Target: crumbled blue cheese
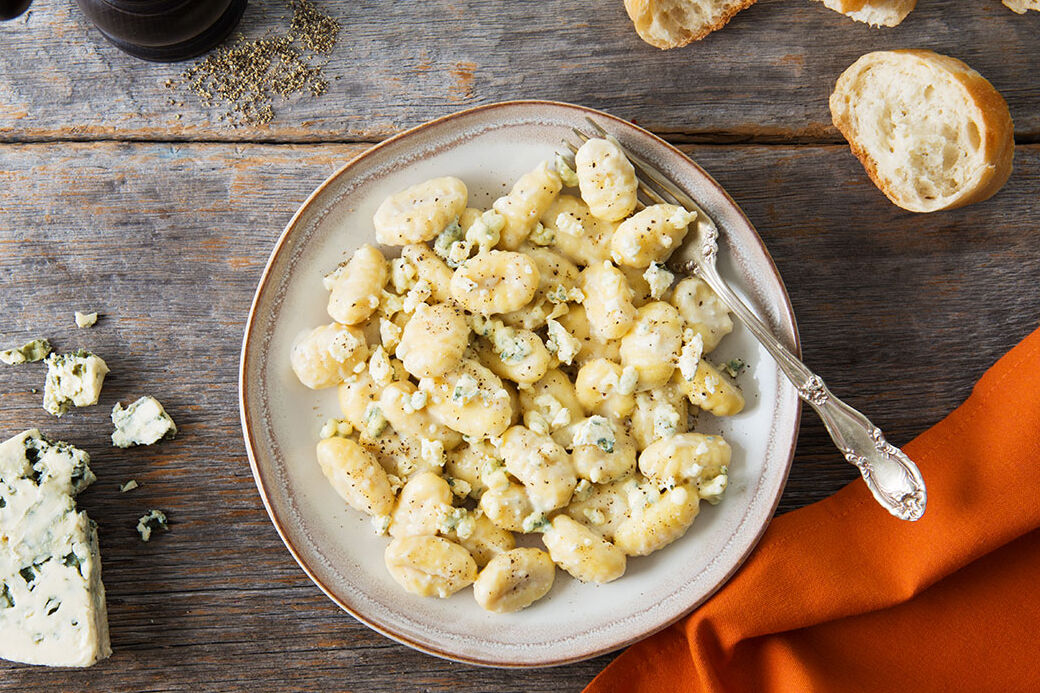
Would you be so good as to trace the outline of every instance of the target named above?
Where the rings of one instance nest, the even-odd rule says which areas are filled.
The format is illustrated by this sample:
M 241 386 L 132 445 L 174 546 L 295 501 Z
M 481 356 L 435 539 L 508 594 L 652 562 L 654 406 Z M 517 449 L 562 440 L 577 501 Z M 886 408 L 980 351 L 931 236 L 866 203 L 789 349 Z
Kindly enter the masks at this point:
M 65 443 L 52 443 L 32 428 L 0 444 L 0 627 L 0 658 L 37 665 L 87 667 L 111 654 L 96 526 L 84 512 L 77 512 L 73 497 L 95 480 L 87 453 Z
M 172 438 L 176 435 L 177 427 L 172 419 L 157 400 L 150 396 L 143 396 L 124 409 L 120 403 L 116 403 L 111 414 L 111 420 L 115 427 L 111 437 L 114 446 L 125 448 L 135 445 L 150 445 L 164 438 Z
M 371 518 L 371 522 L 374 532 L 379 536 L 383 536 L 387 535 L 391 520 L 391 516 L 384 514 L 382 515 L 376 515 Z
M 44 409 L 55 416 L 59 417 L 66 413 L 71 404 L 79 407 L 97 404 L 105 375 L 109 372 L 107 365 L 101 358 L 83 350 L 72 353 L 64 354 L 52 354 L 45 359 L 48 369 L 45 382 Z
M 679 206 L 668 220 L 668 223 L 674 227 L 680 229 L 688 227 L 697 217 L 696 213 L 687 210 Z
M 593 491 L 593 486 L 587 479 L 580 479 L 575 487 L 572 497 L 574 501 L 580 502 L 588 499 Z
M 395 350 L 401 339 L 403 330 L 400 326 L 385 318 L 379 318 L 379 326 L 380 340 L 383 347 L 389 352 Z
M 391 285 L 397 294 L 405 294 L 416 282 L 418 278 L 418 272 L 416 267 L 410 262 L 402 257 L 391 259 L 389 276 Z
M 390 489 L 392 494 L 396 495 L 401 488 L 403 488 L 405 482 L 399 477 L 393 474 L 387 474 L 388 481 L 390 485 Z
M 451 477 L 445 477 L 454 496 L 463 499 L 467 498 L 472 491 L 472 486 L 470 483 L 463 479 Z
M 534 397 L 534 404 L 542 414 L 549 430 L 554 431 L 569 425 L 572 421 L 572 412 L 566 407 L 554 396 L 548 392 Z
M 638 372 L 634 366 L 625 366 L 620 374 L 616 390 L 619 395 L 629 395 L 635 392 L 638 382 Z
M 555 354 L 558 360 L 562 363 L 570 365 L 581 349 L 581 342 L 567 331 L 563 325 L 554 319 L 548 319 L 547 324 L 548 337 L 546 343 L 546 347 L 549 352 Z
M 417 390 L 406 399 L 405 399 L 402 407 L 405 413 L 410 414 L 423 409 L 427 405 L 428 399 L 428 394 L 423 390 Z
M 336 361 L 343 364 L 356 356 L 358 351 L 366 347 L 364 340 L 360 339 L 350 332 L 345 330 L 339 330 L 333 335 L 328 344 L 328 351 L 330 356 Z
M 119 490 L 121 493 L 125 493 L 135 489 L 139 488 L 140 484 L 136 480 L 132 479 L 119 486 Z
M 97 322 L 98 316 L 98 312 L 84 313 L 76 310 L 73 317 L 78 328 L 88 328 L 92 326 Z
M 606 417 L 595 415 L 584 420 L 577 425 L 574 434 L 573 445 L 576 447 L 582 445 L 595 445 L 608 453 L 612 453 L 616 442 L 615 432 L 611 423 Z
M 564 157 L 558 152 L 555 157 L 555 169 L 563 184 L 568 187 L 576 187 L 579 185 L 576 171 L 572 168 Z
M 659 501 L 661 497 L 660 489 L 646 481 L 642 483 L 633 479 L 624 484 L 623 489 L 626 494 L 628 507 L 634 512 L 638 512 Z
M 406 313 L 410 314 L 415 312 L 420 304 L 425 303 L 432 295 L 432 287 L 426 279 L 420 279 L 408 292 L 402 302 L 402 310 Z
M 433 249 L 436 254 L 446 261 L 449 267 L 456 268 L 468 257 L 470 248 L 465 239 L 465 234 L 459 225 L 459 221 L 456 217 L 445 229 L 438 234 L 434 241 Z M 459 246 L 465 246 L 465 252 L 459 250 Z
M 485 212 L 466 230 L 465 239 L 470 246 L 477 246 L 480 252 L 488 252 L 497 245 L 500 239 L 500 234 L 505 224 L 505 218 L 497 211 L 492 209 Z
M 153 532 L 160 530 L 164 531 L 169 530 L 167 516 L 162 510 L 152 509 L 145 515 L 139 518 L 136 528 L 142 541 L 146 542 L 150 541 Z
M 374 403 L 370 403 L 367 407 L 363 415 L 363 420 L 365 427 L 363 432 L 368 437 L 372 439 L 380 437 L 387 427 L 388 423 L 380 407 Z
M 0 361 L 10 365 L 32 362 L 38 362 L 48 356 L 51 352 L 51 346 L 48 340 L 44 338 L 38 338 L 28 342 L 21 347 L 8 349 L 0 351 Z
M 457 378 L 452 395 L 452 401 L 459 404 L 466 404 L 476 397 L 479 391 L 479 383 L 473 376 L 468 373 L 463 373 Z
M 436 467 L 443 467 L 445 463 L 445 451 L 442 441 L 434 439 L 420 438 L 420 458 L 429 465 Z
M 651 297 L 655 299 L 660 299 L 669 288 L 674 280 L 674 274 L 667 270 L 663 264 L 659 263 L 651 263 L 642 276 L 647 282 L 651 293 Z
M 681 376 L 687 381 L 694 381 L 698 367 L 703 354 L 704 345 L 702 336 L 691 329 L 686 329 L 683 335 L 683 343 L 677 363 Z
M 381 345 L 375 348 L 370 357 L 369 364 L 369 374 L 377 386 L 384 387 L 389 385 L 392 380 L 393 374 L 393 368 L 386 352 Z
M 585 295 L 582 289 L 576 287 L 566 288 L 563 284 L 558 284 L 553 287 L 547 292 L 546 297 L 551 303 L 559 304 L 568 302 L 583 303 L 585 299 Z
M 680 420 L 680 415 L 676 408 L 669 403 L 664 401 L 658 401 L 653 410 L 653 424 L 654 436 L 656 439 L 669 438 L 676 434 Z
M 544 513 L 535 511 L 522 519 L 522 528 L 525 533 L 540 532 L 546 531 L 551 524 Z
M 548 246 L 553 244 L 555 240 L 555 231 L 539 222 L 529 235 L 528 240 L 533 244 L 539 246 Z
M 505 469 L 501 461 L 492 457 L 488 457 L 482 464 L 480 470 L 480 481 L 489 489 L 500 491 L 504 490 L 509 487 L 510 481 Z
M 476 527 L 475 519 L 472 513 L 464 508 L 451 508 L 441 514 L 438 525 L 438 530 L 443 533 L 447 534 L 453 532 L 461 539 L 466 539 L 473 535 Z
M 324 423 L 320 432 L 320 437 L 323 439 L 335 437 L 347 437 L 353 433 L 353 426 L 346 419 L 330 418 Z
M 378 310 L 381 315 L 389 319 L 404 310 L 404 299 L 399 295 L 382 290 Z
M 585 235 L 585 230 L 582 220 L 572 213 L 559 213 L 555 221 L 556 228 L 560 232 L 577 238 Z
M 722 368 L 730 377 L 735 378 L 746 368 L 747 364 L 740 358 L 735 358 L 722 365 Z
M 720 501 L 728 485 L 728 469 L 724 466 L 721 473 L 709 480 L 700 484 L 698 492 L 699 497 L 714 505 Z

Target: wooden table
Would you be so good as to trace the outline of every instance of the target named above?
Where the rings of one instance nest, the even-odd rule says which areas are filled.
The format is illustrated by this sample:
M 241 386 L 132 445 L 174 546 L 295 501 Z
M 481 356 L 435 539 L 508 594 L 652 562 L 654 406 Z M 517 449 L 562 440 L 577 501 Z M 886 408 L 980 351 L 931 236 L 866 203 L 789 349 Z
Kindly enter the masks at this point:
M 168 690 L 577 691 L 610 661 L 611 655 L 558 669 L 525 671 L 480 669 L 423 656 L 370 631 L 329 602 L 293 562 L 267 518 L 253 484 L 240 433 L 236 394 L 238 354 L 246 313 L 267 254 L 293 211 L 329 173 L 371 144 L 412 125 L 468 106 L 513 98 L 548 98 L 587 104 L 633 120 L 681 145 L 726 187 L 756 225 L 784 275 L 799 322 L 806 362 L 902 445 L 963 401 L 981 372 L 1038 324 L 1040 131 L 1040 14 L 1017 17 L 995 0 L 926 0 L 898 29 L 872 30 L 806 0 L 763 0 L 734 19 L 727 29 L 685 49 L 661 53 L 637 39 L 618 0 L 531 2 L 337 0 L 321 3 L 344 24 L 340 43 L 325 70 L 334 80 L 326 97 L 277 104 L 278 116 L 268 127 L 231 129 L 188 94 L 171 95 L 163 85 L 183 68 L 128 59 L 100 38 L 70 1 L 38 0 L 30 14 L 0 27 L 0 340 L 5 346 L 44 334 L 62 351 L 84 346 L 101 353 L 112 369 L 99 404 L 55 420 L 40 409 L 43 370 L 40 366 L 0 367 L 0 433 L 4 438 L 32 425 L 89 450 L 99 480 L 80 503 L 100 525 L 114 657 L 85 672 L 0 665 L 0 690 L 139 691 Z M 1018 143 L 1014 174 L 1005 188 L 988 202 L 948 213 L 914 215 L 895 208 L 876 190 L 831 125 L 825 100 L 838 74 L 864 52 L 892 47 L 927 47 L 964 59 L 990 79 L 1009 101 Z M 819 500 L 856 478 L 809 412 L 779 513 Z M 108 445 L 110 407 L 144 394 L 160 397 L 180 425 L 178 439 L 149 448 L 122 451 Z M 241 28 L 250 37 L 288 27 L 281 4 L 252 2 Z M 133 530 L 138 517 L 152 506 L 168 510 L 172 529 L 145 545 Z M 91 331 L 74 327 L 73 310 L 99 310 L 103 317 Z M 142 488 L 122 495 L 117 486 L 132 477 Z

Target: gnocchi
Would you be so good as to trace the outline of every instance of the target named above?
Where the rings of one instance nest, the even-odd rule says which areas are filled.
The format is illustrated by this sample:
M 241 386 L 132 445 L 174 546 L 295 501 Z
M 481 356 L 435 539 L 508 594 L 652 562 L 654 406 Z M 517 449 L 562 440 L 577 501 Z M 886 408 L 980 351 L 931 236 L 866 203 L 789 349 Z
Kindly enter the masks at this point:
M 476 207 L 463 180 L 447 176 L 419 183 L 386 198 L 372 218 L 377 242 L 401 248 L 397 257 L 367 243 L 324 277 L 331 322 L 301 334 L 290 350 L 289 363 L 302 385 L 314 389 L 338 386 L 339 415 L 325 417 L 315 455 L 322 473 L 346 504 L 369 517 L 376 532 L 390 537 L 383 560 L 392 579 L 412 595 L 447 598 L 472 584 L 475 601 L 487 611 L 506 614 L 531 606 L 550 593 L 558 566 L 581 582 L 606 583 L 624 575 L 629 557 L 647 555 L 678 539 L 696 519 L 700 501 L 719 503 L 728 486 L 733 450 L 721 436 L 696 433 L 698 410 L 725 417 L 744 408 L 741 389 L 704 358 L 734 326 L 724 305 L 699 278 L 676 279 L 663 264 L 683 240 L 695 215 L 673 205 L 653 205 L 637 213 L 635 170 L 614 141 L 595 138 L 578 150 L 573 170 L 562 156 L 534 167 L 488 209 Z M 540 534 L 545 549 L 517 545 L 516 534 Z

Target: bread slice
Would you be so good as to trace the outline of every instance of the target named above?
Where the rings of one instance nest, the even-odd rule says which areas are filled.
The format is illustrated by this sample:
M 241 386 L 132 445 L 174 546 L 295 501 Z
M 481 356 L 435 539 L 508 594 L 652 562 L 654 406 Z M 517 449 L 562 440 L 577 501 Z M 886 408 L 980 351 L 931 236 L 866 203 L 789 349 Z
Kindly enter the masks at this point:
M 840 130 L 876 185 L 895 204 L 910 211 L 925 212 L 949 209 L 984 200 L 996 193 L 1010 175 L 1014 150 L 1013 125 L 1006 102 L 988 81 L 961 61 L 926 50 L 875 51 L 862 56 L 840 76 L 830 97 L 830 108 L 834 125 Z
M 639 35 L 644 41 L 660 49 L 667 49 L 685 46 L 693 41 L 702 39 L 710 33 L 721 28 L 737 13 L 753 4 L 756 0 L 624 0 L 625 8 Z
M 1013 11 L 1019 14 L 1023 14 L 1028 10 L 1040 11 L 1040 0 L 1002 0 L 1004 5 Z
M 821 0 L 826 7 L 845 15 L 857 21 L 865 23 L 875 27 L 880 26 L 892 27 L 898 25 L 915 8 L 917 0 Z

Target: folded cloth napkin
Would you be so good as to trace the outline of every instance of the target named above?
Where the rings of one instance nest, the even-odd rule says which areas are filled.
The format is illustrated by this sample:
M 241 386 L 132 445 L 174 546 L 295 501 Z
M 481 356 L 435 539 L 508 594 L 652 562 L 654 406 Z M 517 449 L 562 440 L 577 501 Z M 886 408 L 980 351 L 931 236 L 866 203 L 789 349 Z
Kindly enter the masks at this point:
M 626 650 L 588 686 L 585 693 L 716 691 L 1002 691 L 1040 691 L 1040 333 L 1039 329 L 1001 359 L 978 382 L 968 400 L 946 418 L 903 448 L 920 468 L 929 492 L 926 515 L 916 523 L 894 519 L 877 505 L 860 479 L 827 499 L 777 518 L 737 574 L 692 615 Z

